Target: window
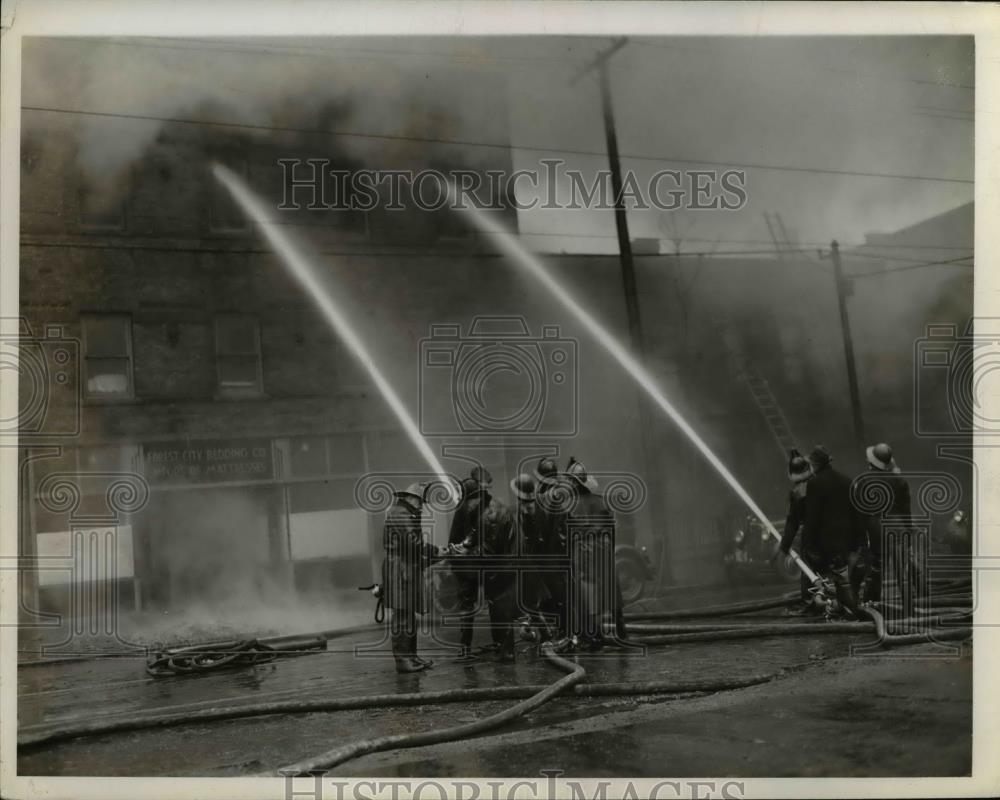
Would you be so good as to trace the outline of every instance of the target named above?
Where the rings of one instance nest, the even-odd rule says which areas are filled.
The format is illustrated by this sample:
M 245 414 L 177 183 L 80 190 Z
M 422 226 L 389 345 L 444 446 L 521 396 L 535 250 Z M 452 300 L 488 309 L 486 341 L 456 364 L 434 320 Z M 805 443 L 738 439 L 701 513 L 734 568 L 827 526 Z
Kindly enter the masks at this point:
M 131 321 L 130 316 L 122 314 L 87 315 L 82 319 L 85 359 L 85 394 L 88 400 L 104 400 L 127 399 L 133 397 Z
M 256 396 L 262 393 L 261 362 L 259 328 L 257 320 L 250 317 L 234 315 L 216 318 L 216 328 L 217 387 L 219 394 L 227 396 Z
M 79 185 L 78 196 L 79 218 L 80 225 L 84 228 L 102 230 L 123 230 L 125 226 L 125 214 L 124 187 L 118 183 L 98 187 L 84 177 Z
M 300 477 L 314 475 L 324 475 L 328 473 L 328 465 L 326 440 L 322 437 L 298 437 L 290 439 L 290 458 L 291 476 Z
M 365 472 L 363 445 L 361 436 L 356 434 L 341 434 L 326 437 L 320 436 L 291 437 L 289 441 L 291 476 L 296 477 L 331 475 L 359 475 Z

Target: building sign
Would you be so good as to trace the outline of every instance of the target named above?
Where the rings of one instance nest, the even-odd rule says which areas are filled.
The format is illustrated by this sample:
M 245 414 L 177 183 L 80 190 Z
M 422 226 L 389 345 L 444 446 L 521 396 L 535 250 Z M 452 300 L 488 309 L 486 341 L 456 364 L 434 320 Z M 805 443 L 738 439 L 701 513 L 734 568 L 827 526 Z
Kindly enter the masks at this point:
M 209 483 L 266 480 L 274 477 L 273 457 L 271 443 L 268 439 L 241 439 L 237 440 L 212 440 L 145 444 L 144 449 L 145 478 L 152 484 L 174 483 Z

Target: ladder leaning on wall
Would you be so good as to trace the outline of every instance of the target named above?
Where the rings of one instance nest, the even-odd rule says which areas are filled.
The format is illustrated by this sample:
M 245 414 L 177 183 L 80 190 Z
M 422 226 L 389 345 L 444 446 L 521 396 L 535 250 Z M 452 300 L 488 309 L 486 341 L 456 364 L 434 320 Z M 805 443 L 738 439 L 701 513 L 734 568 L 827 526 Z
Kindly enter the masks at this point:
M 797 444 L 788 422 L 767 381 L 754 366 L 745 353 L 736 330 L 731 323 L 716 316 L 714 321 L 721 336 L 727 352 L 736 369 L 738 377 L 745 382 L 755 402 L 783 456 L 787 457 L 789 450 L 797 448 Z

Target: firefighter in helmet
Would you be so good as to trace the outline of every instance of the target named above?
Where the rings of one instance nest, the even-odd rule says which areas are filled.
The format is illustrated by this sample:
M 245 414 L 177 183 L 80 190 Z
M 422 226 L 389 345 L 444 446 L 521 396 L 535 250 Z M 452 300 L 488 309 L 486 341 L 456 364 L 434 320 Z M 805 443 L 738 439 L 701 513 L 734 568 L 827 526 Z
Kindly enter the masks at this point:
M 462 616 L 460 628 L 460 661 L 473 661 L 476 657 L 471 651 L 475 618 L 479 605 L 480 587 L 484 586 L 491 619 L 492 648 L 500 661 L 512 661 L 514 657 L 513 636 L 514 581 L 512 569 L 488 569 L 484 572 L 483 566 L 475 563 L 477 557 L 495 561 L 499 558 L 509 558 L 514 552 L 514 528 L 510 510 L 491 494 L 492 477 L 486 468 L 477 467 L 472 470 L 470 487 L 453 520 L 448 549 L 454 574 L 458 583 L 459 602 Z
M 602 495 L 597 493 L 598 484 L 579 460 L 571 458 L 565 473 L 573 495 L 567 518 L 566 527 L 570 551 L 572 578 L 572 602 L 570 620 L 571 630 L 588 649 L 600 649 L 606 643 L 602 623 L 605 609 L 610 606 L 614 615 L 617 639 L 625 639 L 623 606 L 615 574 L 615 520 Z
M 900 591 L 903 616 L 908 617 L 914 613 L 919 573 L 913 557 L 910 538 L 912 532 L 911 499 L 909 486 L 895 460 L 892 449 L 886 442 L 867 447 L 865 454 L 869 472 L 878 475 L 875 479 L 883 487 L 885 495 L 890 498 L 888 507 L 879 514 L 868 515 L 866 519 L 869 548 L 871 561 L 865 589 L 866 602 L 878 603 L 882 602 L 882 589 L 883 567 L 887 559 L 891 562 Z
M 832 466 L 833 458 L 824 446 L 816 445 L 808 456 L 813 475 L 808 481 L 802 508 L 802 520 L 809 545 L 813 550 L 818 571 L 829 577 L 833 583 L 840 606 L 854 616 L 857 612 L 857 598 L 850 581 L 850 566 L 865 541 L 865 521 L 851 501 L 851 479 L 841 473 Z
M 538 558 L 544 551 L 535 500 L 536 490 L 535 480 L 529 473 L 521 473 L 510 481 L 510 487 L 515 499 L 514 520 L 520 567 L 517 571 L 519 587 L 518 598 L 518 610 L 527 616 L 527 624 L 538 633 L 538 638 L 542 641 L 550 639 L 551 635 L 543 610 L 549 598 L 548 591 L 542 574 L 539 570 Z
M 808 483 L 814 474 L 809 461 L 796 449 L 792 449 L 789 454 L 787 476 L 790 483 L 788 510 L 781 539 L 774 556 L 779 554 L 788 555 L 796 536 L 800 536 L 800 556 L 811 569 L 815 570 L 819 569 L 819 559 L 804 524 L 804 509 Z M 799 613 L 822 613 L 811 602 L 811 582 L 803 572 L 800 576 L 800 597 L 802 605 Z
M 416 616 L 428 612 L 424 586 L 424 570 L 438 550 L 434 545 L 425 541 L 422 520 L 426 484 L 413 483 L 395 494 L 395 502 L 386 515 L 383 540 L 385 555 L 382 567 L 382 582 L 385 606 L 391 610 L 391 643 L 397 671 L 401 673 L 417 672 L 430 668 L 434 662 L 417 656 L 417 629 Z
M 572 498 L 565 479 L 560 476 L 558 466 L 552 458 L 542 456 L 535 467 L 534 476 L 536 481 L 535 496 L 535 526 L 538 537 L 538 554 L 552 562 L 539 572 L 540 581 L 544 586 L 544 597 L 540 608 L 548 622 L 553 639 L 564 637 L 568 631 L 568 583 L 569 566 L 565 524 L 568 501 Z

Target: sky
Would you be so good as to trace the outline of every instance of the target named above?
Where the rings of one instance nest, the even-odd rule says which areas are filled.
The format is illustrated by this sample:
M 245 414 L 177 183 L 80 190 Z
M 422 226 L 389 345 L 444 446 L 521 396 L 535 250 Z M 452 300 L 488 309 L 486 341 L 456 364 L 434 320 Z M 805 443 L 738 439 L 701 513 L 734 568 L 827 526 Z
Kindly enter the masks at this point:
M 791 38 L 712 37 L 632 38 L 609 59 L 609 76 L 623 169 L 634 172 L 641 185 L 658 169 L 702 169 L 699 159 L 745 169 L 747 202 L 740 210 L 632 210 L 628 216 L 632 237 L 657 237 L 667 252 L 744 252 L 774 247 L 764 215 L 779 216 L 790 240 L 805 247 L 861 243 L 867 233 L 893 231 L 972 200 L 974 79 L 972 37 L 795 37 Z M 536 168 L 542 158 L 560 158 L 587 177 L 608 166 L 596 72 L 584 68 L 615 40 L 590 37 L 372 39 L 205 40 L 188 39 L 34 40 L 24 46 L 23 123 L 26 133 L 55 116 L 71 117 L 80 137 L 80 159 L 88 169 L 109 176 L 141 156 L 166 118 L 236 122 L 253 126 L 302 126 L 332 103 L 344 109 L 331 139 L 379 167 L 440 156 L 449 146 L 418 141 L 427 138 L 463 141 L 450 149 L 469 163 L 490 163 L 508 142 L 514 168 Z M 529 246 L 540 251 L 616 252 L 614 214 L 606 209 L 520 211 L 519 229 Z M 370 134 L 414 137 L 410 144 L 372 139 Z M 914 176 L 907 179 L 830 172 L 873 173 Z

